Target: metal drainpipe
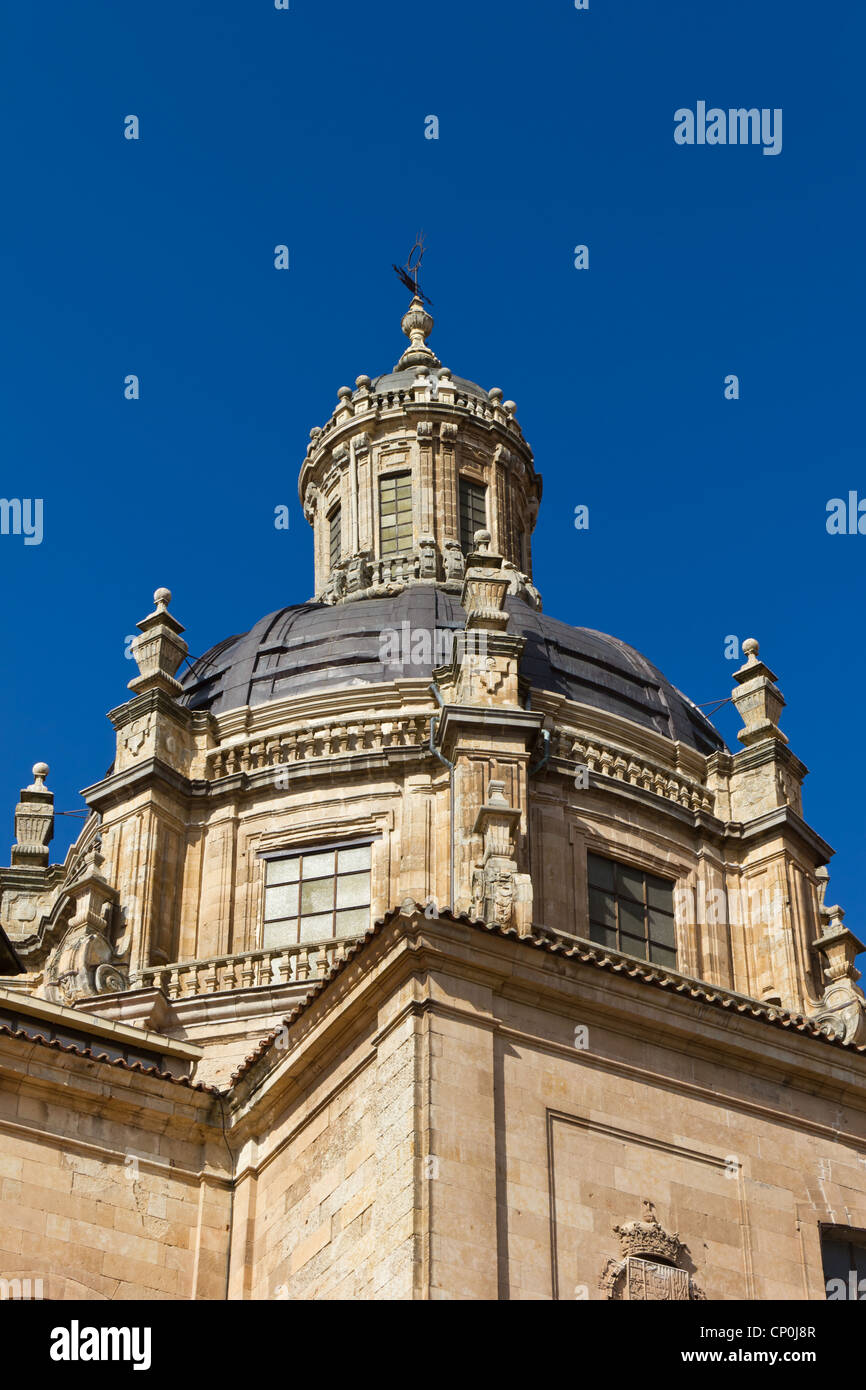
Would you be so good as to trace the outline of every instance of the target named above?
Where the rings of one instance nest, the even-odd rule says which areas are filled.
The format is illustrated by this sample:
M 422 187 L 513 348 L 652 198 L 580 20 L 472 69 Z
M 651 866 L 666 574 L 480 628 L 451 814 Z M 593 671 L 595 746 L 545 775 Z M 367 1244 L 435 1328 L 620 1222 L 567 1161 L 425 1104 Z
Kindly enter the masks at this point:
M 450 878 L 450 911 L 456 915 L 455 890 L 454 816 L 454 770 L 455 764 L 446 758 L 434 745 L 434 736 L 437 725 L 438 716 L 434 713 L 431 717 L 429 740 L 430 752 L 449 769 L 449 856 Z M 429 687 L 441 710 L 445 707 L 436 683 L 432 682 Z

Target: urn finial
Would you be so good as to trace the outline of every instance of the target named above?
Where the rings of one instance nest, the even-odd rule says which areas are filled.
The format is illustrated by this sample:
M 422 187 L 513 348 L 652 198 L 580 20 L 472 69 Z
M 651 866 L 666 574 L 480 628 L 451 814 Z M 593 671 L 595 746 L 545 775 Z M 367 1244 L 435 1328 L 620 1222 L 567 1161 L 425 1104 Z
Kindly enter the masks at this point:
M 415 296 L 402 320 L 401 326 L 404 333 L 410 339 L 410 344 L 393 370 L 399 371 L 412 366 L 441 366 L 440 360 L 426 344 L 435 322 L 419 297 Z

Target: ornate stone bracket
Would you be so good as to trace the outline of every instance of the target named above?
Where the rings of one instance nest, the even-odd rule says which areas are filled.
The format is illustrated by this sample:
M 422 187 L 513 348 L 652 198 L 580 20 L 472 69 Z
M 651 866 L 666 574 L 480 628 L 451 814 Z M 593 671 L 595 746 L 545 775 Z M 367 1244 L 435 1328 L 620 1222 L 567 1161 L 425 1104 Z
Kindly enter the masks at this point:
M 118 961 L 111 941 L 113 916 L 118 899 L 117 891 L 107 882 L 101 871 L 104 861 L 98 839 L 85 857 L 81 874 L 66 891 L 74 906 L 67 930 L 48 962 L 42 992 L 51 1002 L 73 1006 L 78 999 L 97 994 L 118 992 L 129 988 L 126 967 Z
M 312 525 L 315 519 L 316 510 L 320 495 L 319 488 L 313 483 L 309 483 L 306 489 L 303 501 L 303 510 L 306 520 Z
M 452 539 L 445 539 L 443 543 L 443 560 L 446 580 L 453 581 L 462 581 L 465 574 L 465 559 L 459 541 Z
M 509 561 L 503 559 L 502 566 L 503 573 L 509 578 L 508 595 L 520 598 L 536 611 L 541 611 L 542 602 L 540 593 L 527 576 Z
M 862 1044 L 866 1041 L 866 998 L 856 982 L 862 977 L 854 964 L 855 957 L 866 948 L 844 924 L 844 912 L 838 905 L 826 906 L 825 899 L 830 877 L 825 866 L 817 871 L 819 882 L 819 914 L 822 925 L 821 935 L 812 944 L 822 957 L 823 973 L 827 985 L 817 1011 L 812 1017 L 813 1022 L 830 1024 L 837 1037 L 846 1042 Z

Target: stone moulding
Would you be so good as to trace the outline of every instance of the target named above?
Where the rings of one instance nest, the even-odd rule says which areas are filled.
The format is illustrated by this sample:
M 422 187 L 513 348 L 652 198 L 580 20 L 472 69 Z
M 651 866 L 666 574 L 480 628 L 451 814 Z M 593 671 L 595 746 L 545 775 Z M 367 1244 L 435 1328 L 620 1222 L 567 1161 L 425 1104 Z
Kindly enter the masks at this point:
M 412 388 L 400 388 L 383 392 L 357 391 L 352 397 L 341 402 L 339 407 L 309 442 L 302 472 L 330 447 L 333 451 L 356 427 L 358 421 L 368 422 L 384 416 L 392 416 L 395 412 L 421 414 L 427 419 L 448 421 L 456 409 L 474 422 L 498 427 L 508 433 L 519 455 L 528 452 L 522 429 L 514 413 L 503 409 L 502 403 L 495 401 L 486 402 L 472 394 L 440 380 L 438 399 L 416 399 Z
M 800 1035 L 805 1038 L 861 1057 L 866 1056 L 866 1046 L 842 1040 L 832 1027 L 779 1007 L 773 1007 L 746 996 L 600 948 L 593 943 L 533 925 L 530 932 L 522 936 L 515 927 L 480 921 L 465 913 L 454 915 L 446 908 L 440 910 L 432 925 L 449 924 L 500 937 L 518 939 L 521 945 L 641 982 L 754 1021 Z M 366 946 L 392 929 L 414 938 L 423 932 L 426 916 L 423 905 L 404 903 L 377 919 L 363 935 L 346 941 L 344 953 L 316 980 L 311 982 L 309 992 L 286 1016 L 281 1025 L 262 1039 L 231 1076 L 232 1088 L 257 1067 L 286 1028 L 301 1019 L 335 978 L 355 966 Z
M 302 725 L 207 751 L 207 780 L 216 780 L 233 774 L 357 753 L 373 753 L 402 748 L 420 748 L 427 744 L 431 711 L 427 714 L 415 714 L 394 718 L 347 719 L 315 725 Z
M 714 814 L 714 799 L 711 793 L 697 781 L 633 753 L 626 748 L 561 727 L 553 733 L 551 757 L 573 764 L 574 768 L 585 766 L 592 772 L 623 782 L 675 802 L 692 811 Z
M 379 752 L 401 748 L 420 748 L 428 742 L 429 721 L 435 710 L 392 715 L 388 717 L 336 717 L 316 723 L 306 722 L 272 730 L 206 751 L 206 780 L 212 781 L 243 772 L 357 753 Z M 714 797 L 696 780 L 616 744 L 583 734 L 570 727 L 558 727 L 552 734 L 551 759 L 569 765 L 565 774 L 571 777 L 578 766 L 669 800 L 693 812 L 714 813 Z

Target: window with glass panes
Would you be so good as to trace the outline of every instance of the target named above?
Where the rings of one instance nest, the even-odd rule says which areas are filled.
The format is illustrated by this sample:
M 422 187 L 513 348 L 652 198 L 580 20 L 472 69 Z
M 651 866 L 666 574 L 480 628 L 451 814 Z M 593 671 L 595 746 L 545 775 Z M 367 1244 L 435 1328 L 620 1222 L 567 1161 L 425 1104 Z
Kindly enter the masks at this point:
M 468 554 L 475 549 L 474 536 L 476 531 L 487 529 L 486 504 L 486 488 L 482 485 L 461 477 L 459 486 L 460 542 L 464 554 Z
M 316 848 L 266 860 L 263 947 L 270 948 L 366 931 L 370 920 L 370 888 L 371 846 L 369 842 L 325 848 Z
M 823 1227 L 821 1231 L 821 1245 L 826 1293 L 833 1300 L 854 1298 L 861 1302 L 866 1291 L 866 1232 L 840 1227 Z M 830 1281 L 838 1281 L 835 1285 Z
M 338 505 L 330 514 L 328 519 L 329 525 L 329 564 L 332 571 L 341 558 L 341 509 Z
M 411 550 L 413 538 L 412 513 L 412 496 L 411 473 L 383 476 L 379 484 L 380 520 L 380 549 L 383 556 Z
M 589 853 L 587 857 L 589 893 L 589 934 L 592 942 L 670 968 L 676 968 L 676 945 L 672 882 L 624 864 Z

